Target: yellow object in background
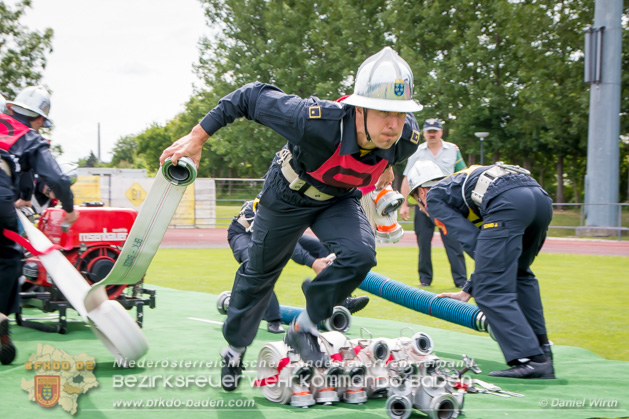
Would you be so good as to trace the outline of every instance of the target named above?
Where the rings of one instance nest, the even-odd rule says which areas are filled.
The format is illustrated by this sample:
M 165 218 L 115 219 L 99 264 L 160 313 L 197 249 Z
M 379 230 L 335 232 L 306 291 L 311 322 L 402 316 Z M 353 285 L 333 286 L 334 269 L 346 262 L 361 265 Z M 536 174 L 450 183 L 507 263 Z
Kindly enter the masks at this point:
M 75 184 L 71 188 L 74 195 L 74 200 L 76 206 L 86 201 L 101 201 L 100 184 L 100 176 L 80 176 Z

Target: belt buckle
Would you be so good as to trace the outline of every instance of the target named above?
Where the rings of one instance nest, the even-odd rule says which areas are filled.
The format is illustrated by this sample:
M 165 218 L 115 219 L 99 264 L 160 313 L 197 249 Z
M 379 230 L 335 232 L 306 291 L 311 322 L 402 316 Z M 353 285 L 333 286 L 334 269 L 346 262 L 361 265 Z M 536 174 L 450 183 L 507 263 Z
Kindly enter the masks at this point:
M 297 191 L 301 190 L 306 183 L 307 182 L 298 177 L 294 178 L 289 184 L 289 188 L 293 190 Z

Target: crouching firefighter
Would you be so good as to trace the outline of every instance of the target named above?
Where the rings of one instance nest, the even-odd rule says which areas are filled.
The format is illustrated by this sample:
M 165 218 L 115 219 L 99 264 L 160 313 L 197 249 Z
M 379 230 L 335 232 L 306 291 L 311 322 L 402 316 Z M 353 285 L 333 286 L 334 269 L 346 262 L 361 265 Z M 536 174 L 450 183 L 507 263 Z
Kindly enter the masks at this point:
M 474 166 L 446 177 L 436 164 L 426 161 L 416 163 L 409 175 L 409 202 L 418 204 L 420 209 L 427 214 L 444 234 L 459 241 L 465 250 L 475 261 L 475 270 L 461 291 L 454 293 L 443 293 L 438 296 L 454 298 L 466 302 L 473 296 L 485 315 L 510 369 L 489 372 L 492 377 L 555 379 L 550 343 L 548 339 L 538 281 L 530 267 L 543 245 L 552 216 L 552 200 L 527 171 L 517 166 L 504 165 L 500 162 L 490 166 Z
M 242 207 L 240 213 L 234 217 L 228 229 L 227 240 L 237 262 L 242 263 L 248 260 L 248 249 L 252 237 L 255 221 L 255 215 L 259 198 L 245 202 Z M 326 249 L 317 238 L 310 235 L 304 234 L 299 239 L 291 257 L 294 262 L 312 268 L 317 275 L 331 263 L 335 256 Z M 281 324 L 281 316 L 279 303 L 276 295 L 273 291 L 263 318 L 267 321 L 267 330 L 272 333 L 284 333 L 285 331 Z M 348 297 L 340 304 L 347 308 L 352 314 L 365 308 L 369 301 L 369 296 Z

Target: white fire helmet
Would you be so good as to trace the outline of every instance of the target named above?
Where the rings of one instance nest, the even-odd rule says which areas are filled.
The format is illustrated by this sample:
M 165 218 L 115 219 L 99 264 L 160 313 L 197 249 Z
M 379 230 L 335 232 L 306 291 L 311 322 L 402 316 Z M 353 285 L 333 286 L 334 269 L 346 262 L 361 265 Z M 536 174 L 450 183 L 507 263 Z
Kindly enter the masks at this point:
M 413 195 L 413 192 L 420 187 L 431 187 L 437 183 L 440 180 L 446 177 L 441 168 L 436 163 L 429 161 L 417 161 L 411 169 L 407 177 L 409 188 L 409 194 L 407 198 L 410 205 L 418 205 Z
M 390 47 L 385 47 L 381 51 L 365 60 L 359 68 L 356 75 L 353 93 L 342 102 L 355 106 L 384 111 L 397 112 L 416 112 L 421 110 L 422 106 L 412 99 L 413 93 L 413 74 L 407 62 L 403 59 Z
M 44 126 L 49 128 L 52 124 L 52 121 L 48 117 L 51 105 L 50 94 L 47 89 L 42 86 L 30 86 L 23 89 L 17 96 L 14 101 L 8 101 L 7 103 L 12 111 L 19 114 L 30 117 L 44 116 Z

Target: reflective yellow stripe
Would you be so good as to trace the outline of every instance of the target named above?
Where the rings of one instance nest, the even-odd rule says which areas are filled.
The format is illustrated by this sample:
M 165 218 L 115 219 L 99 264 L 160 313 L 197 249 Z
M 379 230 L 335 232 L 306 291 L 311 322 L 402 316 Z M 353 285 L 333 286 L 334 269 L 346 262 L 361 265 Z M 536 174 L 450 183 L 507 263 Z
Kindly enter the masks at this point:
M 469 175 L 475 170 L 482 167 L 488 167 L 486 166 L 477 165 L 473 165 L 467 168 L 466 168 L 454 173 L 454 175 L 462 173 Z

